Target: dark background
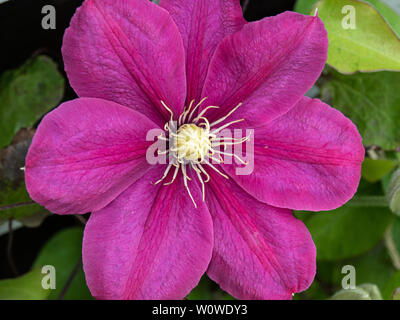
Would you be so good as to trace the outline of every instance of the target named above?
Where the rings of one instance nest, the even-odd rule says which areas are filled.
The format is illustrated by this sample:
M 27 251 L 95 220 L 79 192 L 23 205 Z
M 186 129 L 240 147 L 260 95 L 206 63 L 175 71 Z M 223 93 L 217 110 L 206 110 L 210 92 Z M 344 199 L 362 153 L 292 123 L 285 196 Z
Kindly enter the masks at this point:
M 12 0 L 0 5 L 0 73 L 6 70 L 15 68 L 24 63 L 26 59 L 36 54 L 46 54 L 58 63 L 61 72 L 63 72 L 63 64 L 61 54 L 61 47 L 64 30 L 68 27 L 70 20 L 76 9 L 84 1 L 80 0 Z M 73 216 L 48 216 L 39 228 L 22 228 L 14 231 L 12 248 L 14 261 L 20 274 L 27 272 L 31 266 L 40 248 L 53 234 L 62 229 L 79 223 Z M 292 10 L 295 0 L 250 0 L 247 4 L 245 14 L 246 20 L 251 21 L 274 15 L 287 10 Z M 6 251 L 8 240 L 8 235 L 2 235 L 0 239 L 0 279 L 9 278 L 14 276 L 7 262 Z M 45 30 L 40 26 L 43 16 L 41 12 L 43 5 L 53 5 L 56 9 L 56 30 Z M 67 83 L 64 100 L 74 99 L 75 94 Z M 246 0 L 241 0 L 242 6 L 246 4 Z
M 15 68 L 22 63 L 35 52 L 46 53 L 60 64 L 62 63 L 60 50 L 64 31 L 68 26 L 71 18 L 76 9 L 84 1 L 80 0 L 11 0 L 0 5 L 0 72 L 11 68 Z M 275 15 L 286 10 L 292 10 L 294 5 L 295 0 L 249 0 L 245 16 L 247 21 L 258 20 L 267 16 Z M 56 30 L 43 30 L 41 26 L 41 22 L 43 15 L 40 11 L 44 5 L 53 5 L 56 9 Z M 241 0 L 242 5 L 247 1 Z

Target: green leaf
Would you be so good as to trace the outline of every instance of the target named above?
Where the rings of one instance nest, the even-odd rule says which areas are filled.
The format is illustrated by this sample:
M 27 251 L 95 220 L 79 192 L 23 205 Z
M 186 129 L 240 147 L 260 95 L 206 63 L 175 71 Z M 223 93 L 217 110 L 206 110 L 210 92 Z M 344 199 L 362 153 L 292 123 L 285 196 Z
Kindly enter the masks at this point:
M 17 203 L 32 202 L 26 190 L 24 179 L 24 171 L 20 169 L 25 165 L 25 159 L 27 151 L 34 133 L 33 129 L 21 129 L 14 138 L 11 144 L 7 147 L 0 151 L 0 206 L 12 205 Z M 15 207 L 5 210 L 0 210 L 0 224 L 9 219 L 16 219 L 29 226 L 38 226 L 47 214 L 46 210 L 37 204 L 31 204 L 25 206 Z
M 199 283 L 190 293 L 185 299 L 192 300 L 233 300 L 234 298 L 227 293 L 223 291 L 212 281 L 205 274 L 201 279 Z
M 388 300 L 392 298 L 392 296 L 395 292 L 396 289 L 400 287 L 400 271 L 399 271 L 395 273 L 386 284 L 383 290 L 382 294 L 384 298 Z
M 383 0 L 385 1 L 377 0 L 364 0 L 364 1 L 372 4 L 387 21 L 394 31 L 399 35 L 400 35 L 400 3 L 390 3 L 393 1 L 399 1 L 397 0 Z M 307 15 L 312 13 L 314 7 L 318 0 L 297 0 L 295 6 L 294 11 Z M 395 5 L 397 5 L 397 9 L 399 12 L 396 12 L 396 8 Z
M 398 14 L 400 15 L 400 2 L 397 0 L 381 0 L 391 8 Z
M 346 76 L 330 70 L 328 80 L 323 86 L 321 91 L 322 99 L 341 111 L 355 123 L 363 139 L 363 142 L 365 146 L 376 145 L 388 150 L 395 149 L 400 146 L 400 127 L 398 123 L 400 116 L 400 73 L 390 72 L 381 72 L 366 74 L 360 73 Z
M 373 183 L 369 182 L 362 178 L 360 181 L 357 192 L 357 196 L 383 196 L 384 194 L 383 190 L 382 183 L 381 181 L 375 182 Z
M 198 285 L 194 288 L 186 298 L 186 299 L 191 300 L 211 300 L 213 299 L 212 292 L 212 284 L 210 280 L 207 276 L 203 276 L 200 281 Z
M 374 160 L 370 158 L 365 158 L 365 159 L 362 166 L 362 177 L 366 179 L 367 181 L 372 182 L 376 182 L 380 180 L 385 176 L 391 172 L 397 165 L 397 161 L 392 160 L 388 159 L 380 159 Z
M 294 7 L 294 11 L 298 12 L 299 13 L 307 15 L 310 14 L 314 5 L 317 1 L 318 0 L 297 0 Z
M 357 0 L 321 0 L 315 5 L 318 9 L 318 15 L 322 20 L 328 32 L 329 43 L 328 58 L 327 63 L 342 73 L 353 73 L 357 71 L 372 72 L 370 71 L 389 70 L 400 71 L 400 39 L 383 17 L 373 6 L 365 2 Z M 346 21 L 349 13 L 342 13 L 342 9 L 346 6 L 353 6 L 355 15 L 355 23 L 354 28 L 344 28 L 342 22 Z
M 41 272 L 41 269 L 33 269 L 33 270 L 20 277 L 11 279 L 0 280 L 0 300 L 40 300 L 47 299 L 48 295 L 50 294 L 50 290 L 46 290 L 42 288 L 42 280 L 44 276 Z
M 384 176 L 381 181 L 382 188 L 385 194 L 387 194 L 387 191 L 391 180 L 392 174 L 387 174 L 389 175 Z
M 0 122 L 0 149 L 9 144 L 16 133 L 22 128 L 27 128 L 32 126 L 38 119 L 58 104 L 62 99 L 64 92 L 64 79 L 57 69 L 57 65 L 49 58 L 45 56 L 38 56 L 29 60 L 22 66 L 16 70 L 8 71 L 1 75 L 0 80 L 0 111 L 1 115 Z
M 398 169 L 392 176 L 387 191 L 387 195 L 389 203 L 390 208 L 393 212 L 399 216 L 400 216 L 400 169 Z
M 26 202 L 31 201 L 31 200 L 26 190 L 24 182 L 16 189 L 10 184 L 5 184 L 2 182 L 0 182 L 0 203 L 3 205 Z M 2 223 L 9 219 L 22 220 L 26 217 L 30 217 L 43 214 L 44 210 L 38 204 L 35 203 L 0 211 L 0 223 Z
M 392 234 L 391 234 L 394 246 L 398 253 L 400 254 L 400 217 L 396 217 L 398 216 L 394 217 L 392 226 L 391 231 Z
M 366 2 L 368 2 L 372 4 L 387 21 L 392 28 L 397 34 L 399 37 L 400 33 L 400 17 L 398 13 L 384 2 L 385 1 L 377 0 L 366 0 Z M 399 0 L 394 0 L 397 1 Z
M 335 260 L 349 258 L 366 252 L 376 245 L 382 237 L 383 234 L 392 217 L 391 213 L 387 208 L 371 207 L 358 207 L 349 204 L 332 211 L 319 213 L 306 220 L 305 223 L 308 228 L 317 247 L 317 259 L 322 260 Z
M 383 289 L 385 285 L 390 278 L 396 271 L 392 264 L 391 259 L 384 245 L 380 243 L 377 247 L 358 257 L 334 262 L 331 283 L 340 288 L 342 280 L 345 275 L 342 271 L 343 266 L 348 265 L 354 266 L 356 273 L 356 283 L 374 283 L 381 289 Z
M 41 250 L 34 264 L 34 267 L 41 267 L 45 265 L 51 265 L 55 267 L 56 271 L 56 289 L 51 291 L 48 299 L 56 299 L 59 295 L 77 263 L 81 259 L 82 253 L 82 240 L 83 232 L 81 228 L 69 228 L 71 229 L 62 230 L 50 239 Z M 64 298 L 65 299 L 92 299 L 89 291 L 86 285 L 83 270 L 80 268 Z
M 326 294 L 321 286 L 318 281 L 314 280 L 310 287 L 306 290 L 300 293 L 296 293 L 293 298 L 295 300 L 323 300 L 329 297 L 328 296 L 327 294 Z

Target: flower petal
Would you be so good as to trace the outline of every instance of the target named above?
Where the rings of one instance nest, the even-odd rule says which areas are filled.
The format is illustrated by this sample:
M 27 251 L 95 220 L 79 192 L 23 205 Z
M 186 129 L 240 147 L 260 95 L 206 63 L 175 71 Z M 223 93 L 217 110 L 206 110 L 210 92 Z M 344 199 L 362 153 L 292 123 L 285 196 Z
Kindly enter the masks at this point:
M 157 126 L 140 113 L 112 102 L 94 98 L 80 98 L 75 100 L 64 103 L 53 111 L 46 115 L 39 125 L 26 159 L 26 165 L 25 176 L 27 188 L 31 198 L 54 213 L 83 213 L 104 207 L 137 179 L 143 175 L 149 166 L 146 160 L 146 150 L 151 143 L 146 141 L 146 135 L 149 130 Z
M 218 44 L 225 36 L 230 35 L 241 29 L 246 22 L 243 17 L 242 11 L 239 0 L 198 0 L 194 1 L 182 0 L 161 0 L 160 5 L 168 10 L 178 27 L 182 36 L 185 49 L 186 49 L 186 61 L 187 83 L 188 92 L 187 101 L 189 102 L 193 99 L 198 101 L 202 98 L 201 94 L 209 65 L 211 59 Z
M 212 222 L 207 208 L 203 202 L 198 202 L 196 210 L 183 185 L 181 176 L 170 186 L 154 185 L 150 183 L 159 179 L 163 172 L 161 166 L 150 170 L 146 176 L 134 184 L 106 208 L 92 213 L 85 229 L 83 245 L 83 262 L 87 283 L 93 296 L 100 299 L 182 299 L 195 287 L 208 265 L 211 258 L 213 242 Z M 201 199 L 201 192 L 198 186 L 191 182 L 191 191 L 195 198 Z
M 169 118 L 168 112 L 162 107 L 160 100 L 164 101 L 170 108 L 178 114 L 182 111 L 186 95 L 186 84 L 184 60 L 184 51 L 181 37 L 175 23 L 165 10 L 147 0 L 87 0 L 77 11 L 71 21 L 71 25 L 65 32 L 62 49 L 65 68 L 72 87 L 80 97 L 96 97 L 116 102 L 141 112 L 159 124 L 164 123 L 163 116 Z
M 294 217 L 289 210 L 276 208 L 257 201 L 245 192 L 232 180 L 222 181 L 223 178 L 211 172 L 212 176 L 210 182 L 212 191 L 207 194 L 207 204 L 213 219 L 214 231 L 214 252 L 207 273 L 209 277 L 218 283 L 222 289 L 239 299 L 291 299 L 293 293 L 305 290 L 312 282 L 315 274 L 316 264 L 316 250 L 310 234 L 302 222 Z
M 226 115 L 229 111 L 240 103 L 244 104 L 227 120 L 246 119 L 238 126 L 253 128 L 268 122 L 285 113 L 311 88 L 323 69 L 327 56 L 328 41 L 326 31 L 321 20 L 317 17 L 306 16 L 292 12 L 286 12 L 273 17 L 269 17 L 259 21 L 246 24 L 239 32 L 225 38 L 218 47 L 211 62 L 203 93 L 203 97 L 208 97 L 207 105 L 214 105 L 221 107 L 207 112 L 207 117 L 211 121 Z
M 299 210 L 310 210 L 314 211 L 331 210 L 340 206 L 352 198 L 357 189 L 360 178 L 361 166 L 365 153 L 360 135 L 353 123 L 337 110 L 320 101 L 304 97 L 297 105 L 286 114 L 278 118 L 264 127 L 255 130 L 254 165 L 254 172 L 249 175 L 236 175 L 233 166 L 224 166 L 225 170 L 248 192 L 261 201 L 274 206 Z

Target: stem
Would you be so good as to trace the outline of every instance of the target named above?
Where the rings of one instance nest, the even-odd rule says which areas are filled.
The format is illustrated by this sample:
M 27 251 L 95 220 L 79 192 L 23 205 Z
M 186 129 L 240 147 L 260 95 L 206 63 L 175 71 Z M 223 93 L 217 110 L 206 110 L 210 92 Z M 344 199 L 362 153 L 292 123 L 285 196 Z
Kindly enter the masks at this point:
M 82 258 L 80 257 L 77 263 L 71 273 L 69 277 L 62 290 L 57 299 L 59 300 L 63 300 L 64 297 L 70 287 L 72 283 L 72 282 L 82 266 Z
M 10 267 L 15 276 L 18 276 L 19 274 L 14 262 L 12 255 L 12 251 L 13 235 L 13 230 L 12 225 L 13 219 L 9 219 L 8 224 L 9 231 L 8 234 L 7 254 L 7 257 L 9 264 Z
M 389 205 L 388 201 L 386 197 L 387 196 L 355 196 L 353 199 L 348 202 L 349 207 L 350 206 L 357 207 L 388 207 Z
M 245 13 L 248 7 L 250 0 L 244 0 L 242 9 L 243 13 Z
M 391 258 L 393 265 L 396 269 L 396 270 L 400 270 L 400 255 L 396 248 L 395 244 L 392 237 L 392 227 L 393 223 L 391 223 L 384 233 L 384 242 Z
M 34 201 L 26 201 L 28 202 L 24 202 L 12 204 L 8 205 L 0 206 L 0 211 L 10 209 L 24 206 L 31 205 L 35 203 Z
M 87 221 L 85 218 L 80 215 L 76 214 L 77 215 L 74 215 L 77 220 L 84 225 L 86 225 Z

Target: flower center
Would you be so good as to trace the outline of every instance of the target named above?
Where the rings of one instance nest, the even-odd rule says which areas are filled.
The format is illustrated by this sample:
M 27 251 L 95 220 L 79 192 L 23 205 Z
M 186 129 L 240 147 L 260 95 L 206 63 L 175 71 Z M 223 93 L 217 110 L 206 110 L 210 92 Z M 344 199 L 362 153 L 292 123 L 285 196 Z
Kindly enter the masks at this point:
M 169 155 L 170 161 L 162 177 L 155 184 L 162 182 L 168 175 L 172 167 L 175 167 L 171 180 L 163 185 L 172 184 L 175 180 L 180 168 L 182 172 L 184 185 L 196 208 L 197 206 L 191 194 L 188 184 L 191 179 L 187 173 L 187 167 L 193 169 L 197 176 L 202 186 L 203 202 L 205 199 L 205 185 L 211 178 L 203 166 L 207 166 L 227 179 L 230 179 L 210 162 L 219 164 L 223 163 L 222 155 L 236 158 L 241 164 L 248 165 L 237 154 L 226 152 L 227 146 L 241 144 L 250 139 L 250 136 L 240 139 L 228 137 L 219 137 L 217 133 L 233 124 L 243 121 L 244 119 L 235 120 L 221 125 L 229 116 L 241 106 L 241 103 L 231 110 L 228 114 L 213 122 L 209 123 L 208 119 L 204 116 L 209 109 L 220 107 L 216 106 L 208 106 L 195 117 L 195 112 L 198 108 L 207 98 L 203 98 L 193 109 L 194 99 L 174 123 L 174 116 L 172 111 L 162 100 L 161 102 L 164 107 L 171 115 L 170 121 L 165 124 L 164 129 L 169 135 L 161 134 L 158 139 L 168 142 L 169 148 L 162 151 L 158 150 L 158 154 L 164 154 Z M 221 146 L 224 151 L 220 150 Z
M 175 141 L 175 146 L 178 159 L 183 159 L 189 161 L 198 161 L 205 158 L 205 156 L 211 148 L 211 142 L 206 130 L 194 124 L 184 124 L 179 127 Z

